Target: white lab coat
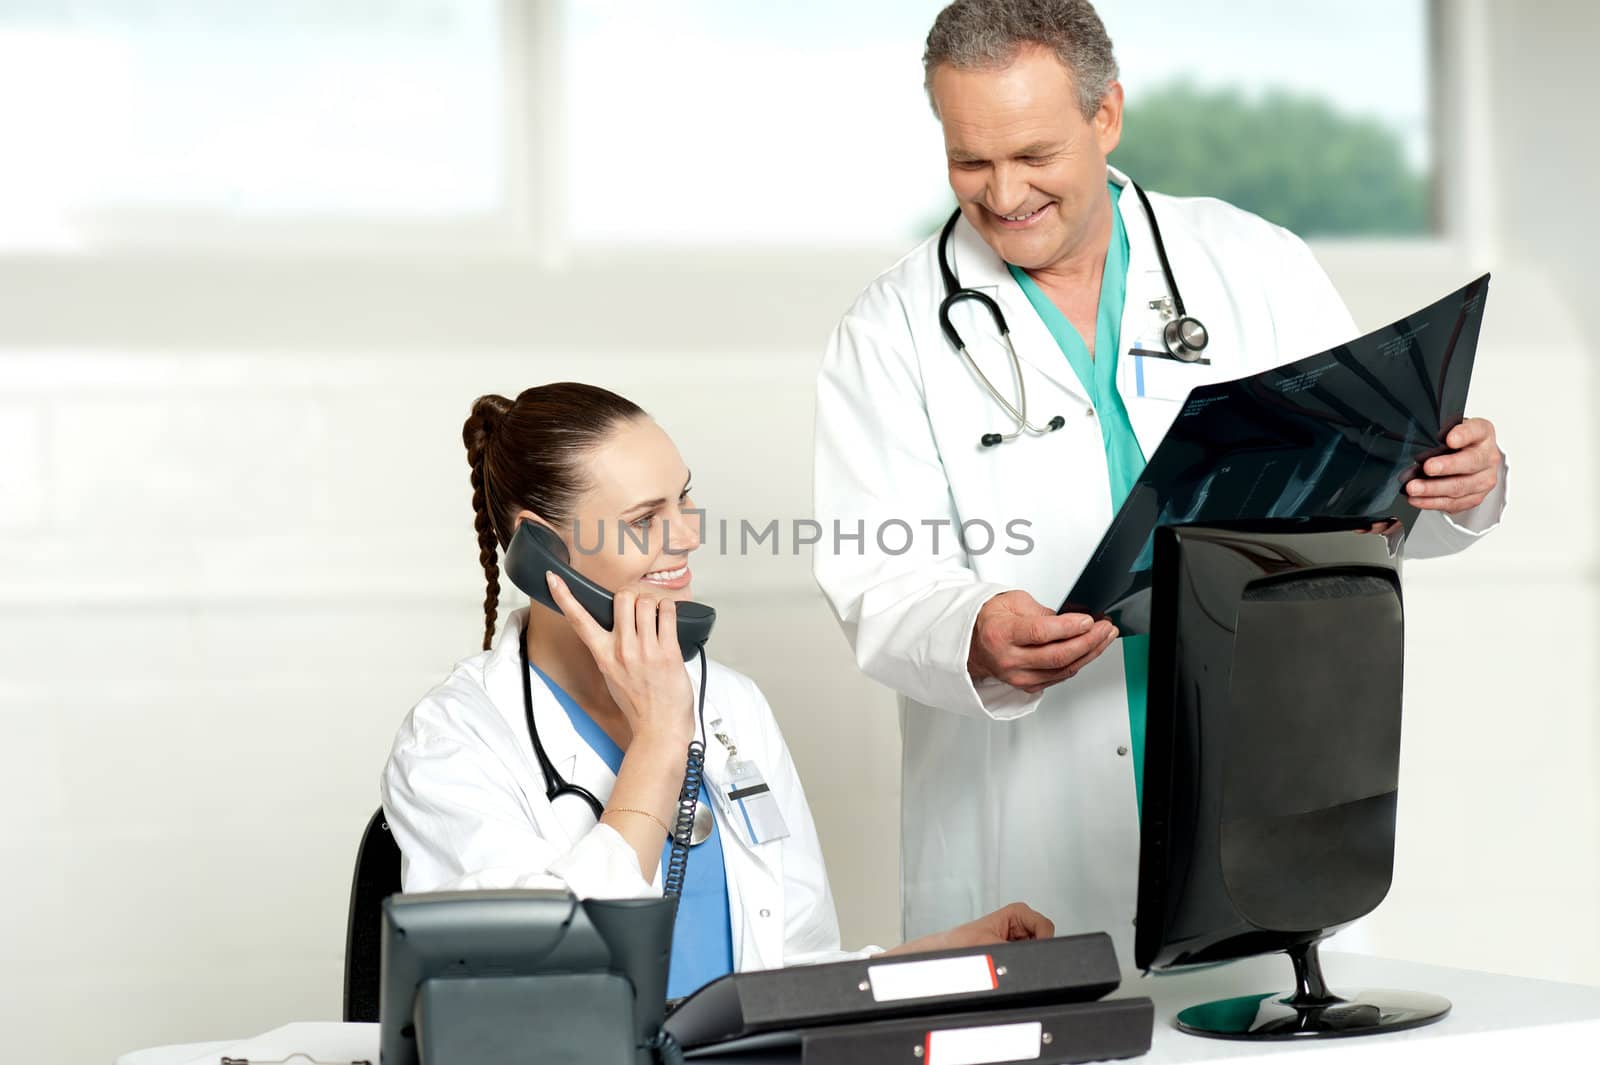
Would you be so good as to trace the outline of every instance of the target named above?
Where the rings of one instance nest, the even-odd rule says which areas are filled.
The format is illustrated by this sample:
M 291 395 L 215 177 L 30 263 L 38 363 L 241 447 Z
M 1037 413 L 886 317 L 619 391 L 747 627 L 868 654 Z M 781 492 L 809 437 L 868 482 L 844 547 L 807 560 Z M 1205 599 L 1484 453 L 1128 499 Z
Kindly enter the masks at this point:
M 1124 962 L 1131 960 L 1139 839 L 1122 655 L 1117 644 L 1074 678 L 1033 697 L 993 679 L 974 686 L 965 669 L 974 619 L 986 599 L 1009 589 L 1024 589 L 1046 606 L 1061 603 L 1113 516 L 1105 453 L 1095 410 L 1058 345 L 1001 260 L 963 219 L 951 239 L 952 260 L 961 284 L 991 292 L 1004 310 L 1022 366 L 1031 421 L 1066 418 L 1061 430 L 984 449 L 979 436 L 1015 427 L 941 334 L 936 310 L 944 294 L 933 236 L 874 281 L 849 309 L 832 337 L 817 384 L 814 491 L 824 539 L 815 548 L 814 573 L 866 673 L 902 694 L 902 914 L 907 937 L 959 923 L 1013 900 L 1025 900 L 1054 920 L 1059 933 L 1108 930 Z M 1339 296 L 1305 245 L 1289 232 L 1215 199 L 1183 199 L 1150 194 L 1186 308 L 1210 329 L 1209 366 L 1170 364 L 1191 386 L 1236 378 L 1332 347 L 1359 334 Z M 1146 216 L 1130 189 L 1119 203 L 1130 247 L 1121 351 L 1160 321 L 1149 303 L 1167 295 Z M 1505 497 L 1503 484 L 1479 507 L 1455 520 L 1425 512 L 1409 540 L 1408 556 L 1438 555 L 1464 547 L 1496 522 Z M 992 319 L 971 300 L 951 315 L 974 357 L 1004 396 L 1012 397 L 1013 375 Z M 1152 455 L 1180 407 L 1179 398 L 1138 398 L 1130 380 L 1132 359 L 1119 358 L 1119 388 L 1144 455 Z M 997 544 L 985 554 L 983 528 L 972 527 L 969 554 L 939 522 L 990 522 Z M 873 530 L 892 518 L 909 524 L 916 535 L 909 550 L 896 554 L 907 534 L 895 526 L 880 545 Z M 1006 532 L 1020 518 L 1033 548 Z
M 527 609 L 508 616 L 489 650 L 466 659 L 413 708 L 401 726 L 381 779 L 382 806 L 403 856 L 403 887 L 408 892 L 505 888 L 569 888 L 580 897 L 619 898 L 661 895 L 661 870 L 649 881 L 641 875 L 636 853 L 613 828 L 597 822 L 584 801 L 567 796 L 551 804 L 527 733 L 518 643 Z M 752 846 L 729 802 L 728 751 L 715 737 L 706 744 L 705 778 L 719 824 L 729 897 L 735 969 L 741 971 L 859 956 L 840 952 L 837 918 L 812 817 L 798 775 L 773 714 L 758 687 L 744 675 L 710 660 L 705 721 L 721 719 L 741 758 L 756 762 L 777 799 L 790 834 L 787 838 Z M 534 716 L 548 755 L 560 774 L 606 801 L 616 777 L 573 727 L 567 714 L 544 683 L 532 687 Z M 697 698 L 701 668 L 696 660 L 686 665 Z

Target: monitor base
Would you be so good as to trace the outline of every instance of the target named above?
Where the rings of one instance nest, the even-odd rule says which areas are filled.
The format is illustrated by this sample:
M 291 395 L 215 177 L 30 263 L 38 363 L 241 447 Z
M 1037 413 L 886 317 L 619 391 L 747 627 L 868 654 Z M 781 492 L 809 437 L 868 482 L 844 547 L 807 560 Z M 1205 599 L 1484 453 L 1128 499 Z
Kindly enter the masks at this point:
M 1447 998 L 1420 992 L 1381 990 L 1362 990 L 1342 996 L 1330 992 L 1322 976 L 1316 942 L 1288 950 L 1295 968 L 1296 990 L 1288 995 L 1273 993 L 1243 996 L 1190 1007 L 1177 1014 L 1177 1028 L 1192 1035 L 1235 1040 L 1280 1040 L 1329 1038 L 1368 1035 L 1419 1027 L 1442 1019 L 1452 1008 Z

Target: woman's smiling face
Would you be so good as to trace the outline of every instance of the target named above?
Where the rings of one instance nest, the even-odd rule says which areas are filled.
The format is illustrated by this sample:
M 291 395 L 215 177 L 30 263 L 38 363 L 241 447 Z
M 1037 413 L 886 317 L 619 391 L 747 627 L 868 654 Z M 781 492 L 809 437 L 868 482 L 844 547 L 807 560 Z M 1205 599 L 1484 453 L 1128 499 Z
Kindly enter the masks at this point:
M 628 590 L 658 598 L 689 600 L 692 575 L 687 556 L 702 544 L 702 517 L 690 497 L 690 472 L 670 437 L 652 419 L 641 417 L 621 422 L 580 461 L 589 487 L 578 497 L 566 525 L 555 529 L 568 548 L 574 570 L 613 593 Z M 528 511 L 518 517 L 533 518 Z

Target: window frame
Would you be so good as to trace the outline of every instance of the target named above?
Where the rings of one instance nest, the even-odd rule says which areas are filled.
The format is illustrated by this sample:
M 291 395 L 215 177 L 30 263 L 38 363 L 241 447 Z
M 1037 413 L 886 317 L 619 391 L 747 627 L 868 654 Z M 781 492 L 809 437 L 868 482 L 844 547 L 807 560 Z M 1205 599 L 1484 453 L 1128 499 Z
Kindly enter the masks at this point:
M 765 307 L 772 288 L 844 277 L 857 289 L 906 252 L 910 241 L 821 249 L 775 242 L 757 247 L 681 243 L 632 249 L 573 243 L 563 231 L 561 153 L 540 150 L 562 136 L 562 14 L 559 0 L 500 0 L 505 54 L 508 204 L 502 216 L 478 222 L 411 223 L 324 221 L 194 224 L 193 218 L 151 216 L 87 250 L 0 250 L 0 278 L 27 278 L 46 262 L 51 276 L 79 279 L 88 292 L 124 283 L 137 292 L 179 277 L 204 289 L 264 276 L 285 300 L 302 290 L 337 293 L 380 286 L 449 320 L 458 316 L 448 301 L 462 299 L 478 314 L 528 314 L 526 300 L 482 295 L 551 282 L 567 292 L 584 283 L 612 285 L 620 297 L 652 291 L 642 280 L 694 272 L 700 291 Z M 1486 115 L 1491 113 L 1485 81 L 1468 73 L 1485 67 L 1491 44 L 1482 0 L 1428 0 L 1435 228 L 1429 235 L 1398 238 L 1320 238 L 1310 243 L 1337 283 L 1377 271 L 1457 278 L 1463 259 L 1481 260 L 1493 197 Z M 583 344 L 635 346 L 644 332 L 670 346 L 706 346 L 705 325 L 692 312 L 665 315 L 649 329 L 599 321 Z M 798 331 L 794 314 L 784 313 L 770 340 L 775 344 L 817 345 L 816 336 Z M 508 328 L 504 343 L 526 343 L 525 333 Z M 141 268 L 152 257 L 167 265 L 167 271 Z M 448 281 L 436 268 L 449 264 Z

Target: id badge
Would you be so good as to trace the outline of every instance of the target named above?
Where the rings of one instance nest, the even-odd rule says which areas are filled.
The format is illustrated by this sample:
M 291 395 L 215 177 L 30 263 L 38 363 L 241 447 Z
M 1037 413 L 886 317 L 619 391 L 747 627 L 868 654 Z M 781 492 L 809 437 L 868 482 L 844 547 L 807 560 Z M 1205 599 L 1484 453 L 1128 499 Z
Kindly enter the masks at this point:
M 1167 351 L 1163 334 L 1166 325 L 1176 317 L 1173 300 L 1169 296 L 1149 302 L 1149 307 L 1157 316 L 1139 332 L 1123 359 L 1120 369 L 1126 377 L 1121 386 L 1123 393 L 1134 397 L 1174 401 L 1183 401 L 1192 388 L 1208 379 L 1201 367 L 1209 365 L 1210 360 L 1204 357 L 1194 362 L 1185 362 L 1175 358 Z
M 755 763 L 747 760 L 736 759 L 728 763 L 730 786 L 727 796 L 740 814 L 749 838 L 754 846 L 786 838 L 789 834 L 776 799 Z
M 1138 339 L 1124 356 L 1128 377 L 1126 393 L 1135 397 L 1175 401 L 1183 401 L 1192 388 L 1206 381 L 1203 368 L 1208 362 L 1187 363 L 1173 358 L 1166 352 L 1160 332 Z

